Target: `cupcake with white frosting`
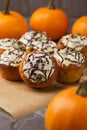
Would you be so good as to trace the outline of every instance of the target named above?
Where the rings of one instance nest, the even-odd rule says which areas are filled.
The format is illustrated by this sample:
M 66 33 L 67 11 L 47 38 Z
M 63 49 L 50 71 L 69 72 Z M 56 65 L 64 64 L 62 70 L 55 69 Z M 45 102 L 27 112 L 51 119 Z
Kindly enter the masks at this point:
M 55 42 L 54 42 L 49 38 L 47 37 L 46 33 L 43 32 L 43 33 L 36 31 L 30 31 L 26 33 L 18 40 L 22 42 L 26 45 L 26 50 L 27 54 L 28 54 L 34 51 L 41 51 L 46 52 L 51 54 L 52 53 L 56 50 L 57 50 L 57 46 Z
M 57 81 L 65 83 L 72 83 L 78 80 L 80 79 L 78 78 L 80 78 L 83 71 L 85 69 L 86 63 L 85 57 L 82 53 L 75 51 L 72 50 L 72 51 L 66 48 L 64 49 L 63 49 L 56 51 L 53 55 L 57 62 L 58 68 L 58 72 Z
M 3 39 L 0 39 L 0 54 L 1 54 L 5 51 L 9 49 L 11 49 L 16 45 L 17 41 L 16 39 L 12 38 L 13 39 L 7 38 Z
M 2 77 L 9 80 L 21 80 L 21 78 L 19 72 L 19 66 L 22 59 L 23 57 L 24 59 L 25 53 L 25 48 L 22 46 L 18 47 L 17 49 L 15 48 L 16 49 L 13 48 L 9 50 L 4 51 L 2 55 L 1 53 L 0 60 L 0 72 Z
M 56 43 L 48 39 L 40 41 L 34 41 L 29 43 L 26 47 L 26 53 L 28 54 L 34 51 L 40 51 L 45 52 L 50 54 L 55 53 L 53 52 L 57 50 L 57 46 Z
M 57 71 L 57 64 L 55 60 L 52 56 L 47 53 L 41 52 L 34 52 L 32 53 L 27 55 L 23 61 L 22 61 L 20 65 L 19 70 L 21 77 L 26 84 L 31 87 L 37 88 L 41 88 L 46 87 L 53 83 L 54 81 L 55 79 L 56 81 Z
M 76 35 L 70 34 L 68 34 L 64 36 L 58 41 L 57 46 L 58 44 L 58 49 L 60 50 L 61 49 L 68 48 L 72 50 L 74 50 L 80 52 L 86 56 L 87 59 L 87 37 L 79 34 L 74 34 Z
M 31 42 L 36 41 L 40 41 L 48 39 L 48 38 L 45 32 L 41 33 L 41 32 L 30 30 L 32 31 L 27 32 L 23 35 L 22 36 L 22 37 L 18 40 L 24 43 L 26 45 Z

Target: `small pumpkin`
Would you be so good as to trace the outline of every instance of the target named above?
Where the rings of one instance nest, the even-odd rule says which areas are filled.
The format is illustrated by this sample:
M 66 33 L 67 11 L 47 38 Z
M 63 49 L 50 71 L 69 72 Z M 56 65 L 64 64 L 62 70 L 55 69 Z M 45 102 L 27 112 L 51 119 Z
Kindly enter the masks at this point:
M 32 30 L 36 30 L 42 32 L 46 32 L 48 36 L 49 37 L 53 40 L 57 40 L 58 39 L 62 36 L 67 33 L 68 29 L 69 22 L 68 17 L 64 11 L 60 9 L 56 8 L 55 7 L 54 2 L 53 0 L 49 0 L 49 4 L 48 7 L 43 7 L 39 8 L 35 11 L 33 13 L 30 18 L 30 27 Z
M 72 29 L 72 34 L 80 34 L 86 36 L 87 36 L 87 16 L 82 16 L 77 19 L 75 21 L 72 26 L 71 31 Z
M 72 87 L 62 91 L 53 98 L 48 106 L 48 109 L 47 107 L 45 118 L 46 130 L 87 130 L 87 74 L 86 77 L 83 78 L 83 80 L 81 80 L 79 86 L 77 90 L 77 86 Z
M 19 39 L 21 36 L 22 35 L 27 31 L 28 31 L 28 24 L 24 17 L 19 13 L 14 11 L 9 11 L 9 8 L 10 0 L 5 0 L 7 1 L 5 7 L 3 11 L 0 11 L 0 38 L 14 38 Z

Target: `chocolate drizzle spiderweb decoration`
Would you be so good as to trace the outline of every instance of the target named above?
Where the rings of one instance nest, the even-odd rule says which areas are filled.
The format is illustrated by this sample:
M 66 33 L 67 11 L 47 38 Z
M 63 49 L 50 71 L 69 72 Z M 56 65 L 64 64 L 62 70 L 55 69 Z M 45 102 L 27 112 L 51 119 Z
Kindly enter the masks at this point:
M 52 60 L 51 56 L 45 53 L 38 53 L 34 54 L 29 54 L 27 57 L 27 58 L 24 63 L 24 67 L 23 70 L 26 77 L 30 79 L 33 83 L 38 83 L 43 82 L 49 79 L 52 74 L 53 74 L 55 67 L 55 66 Z

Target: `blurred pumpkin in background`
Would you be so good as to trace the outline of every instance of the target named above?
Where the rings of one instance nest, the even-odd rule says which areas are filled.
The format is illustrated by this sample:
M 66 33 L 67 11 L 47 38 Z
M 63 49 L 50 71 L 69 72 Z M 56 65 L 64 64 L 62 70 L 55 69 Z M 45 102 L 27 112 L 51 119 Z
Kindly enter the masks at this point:
M 86 36 L 87 36 L 87 16 L 82 16 L 80 17 L 73 23 L 72 28 L 72 34 L 80 34 Z
M 19 13 L 18 13 L 14 11 L 9 11 L 9 8 L 10 0 L 6 0 L 6 4 L 4 10 L 2 11 L 0 11 L 0 38 L 14 38 L 19 39 L 21 36 L 22 35 L 27 31 L 28 31 L 28 24 L 24 17 Z
M 36 30 L 42 32 L 46 32 L 48 36 L 49 37 L 53 40 L 57 40 L 58 39 L 62 36 L 67 33 L 68 29 L 69 23 L 68 17 L 64 11 L 57 8 L 55 8 L 54 2 L 53 0 L 49 0 L 49 4 L 48 7 L 42 7 L 33 12 L 33 13 L 30 18 L 30 27 L 32 30 Z
M 74 86 L 70 88 L 66 88 L 68 89 L 62 91 L 55 96 L 54 97 L 49 104 L 47 109 L 46 112 L 45 118 L 46 130 L 87 130 L 87 75 L 85 76 L 84 77 L 84 78 L 80 80 L 80 83 L 77 89 L 77 86 Z

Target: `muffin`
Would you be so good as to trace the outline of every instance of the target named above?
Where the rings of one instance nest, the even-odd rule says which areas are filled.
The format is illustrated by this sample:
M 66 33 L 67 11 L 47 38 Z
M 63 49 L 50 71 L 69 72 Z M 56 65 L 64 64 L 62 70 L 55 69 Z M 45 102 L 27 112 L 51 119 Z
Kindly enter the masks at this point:
M 3 39 L 0 39 L 0 54 L 1 54 L 6 50 L 13 48 L 13 45 L 14 47 L 17 41 L 16 39 L 12 38 L 13 39 L 7 38 Z
M 47 53 L 41 52 L 34 52 L 32 53 L 27 55 L 22 61 L 19 68 L 19 72 L 21 76 L 21 77 L 26 84 L 31 87 L 36 88 L 41 88 L 49 86 L 56 80 L 57 72 L 57 64 L 55 60 L 52 56 Z
M 34 41 L 27 44 L 26 49 L 26 53 L 28 54 L 34 51 L 40 51 L 45 52 L 50 54 L 55 53 L 53 52 L 57 50 L 57 46 L 56 43 L 48 39 L 40 41 Z
M 57 50 L 53 55 L 57 62 L 58 70 L 57 82 L 58 81 L 64 83 L 72 83 L 78 81 L 81 76 L 84 69 L 85 69 L 86 63 L 85 57 L 82 53 L 75 51 L 72 50 L 72 51 L 66 48 L 65 49 Z
M 3 54 L 0 55 L 0 71 L 1 77 L 2 77 L 8 80 L 13 80 L 13 81 L 17 80 L 21 80 L 21 78 L 19 72 L 19 66 L 22 59 L 23 57 L 24 59 L 25 53 L 25 48 L 21 45 L 20 47 L 13 49 L 13 48 L 9 50 L 4 51 Z
M 51 40 L 51 39 L 47 37 L 46 33 L 42 32 L 44 33 L 41 33 L 37 31 L 31 31 L 26 33 L 21 37 L 22 38 L 18 40 L 22 42 L 26 45 L 26 53 L 28 54 L 33 52 L 34 51 L 42 51 L 50 53 L 50 54 L 54 52 L 55 49 L 57 49 L 57 47 L 56 43 Z
M 68 48 L 72 50 L 78 51 L 79 53 L 79 51 L 86 56 L 86 60 L 87 58 L 87 37 L 85 36 L 79 35 L 81 34 L 74 34 L 76 35 L 70 34 L 68 34 L 64 36 L 58 41 L 58 44 L 57 42 L 58 48 L 59 50 L 67 47 Z
M 23 35 L 22 36 L 19 40 L 21 42 L 22 42 L 26 45 L 31 42 L 36 41 L 42 41 L 42 38 L 44 40 L 48 39 L 48 38 L 45 32 L 41 33 L 40 32 L 31 30 L 32 31 L 27 32 Z

